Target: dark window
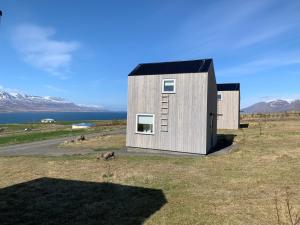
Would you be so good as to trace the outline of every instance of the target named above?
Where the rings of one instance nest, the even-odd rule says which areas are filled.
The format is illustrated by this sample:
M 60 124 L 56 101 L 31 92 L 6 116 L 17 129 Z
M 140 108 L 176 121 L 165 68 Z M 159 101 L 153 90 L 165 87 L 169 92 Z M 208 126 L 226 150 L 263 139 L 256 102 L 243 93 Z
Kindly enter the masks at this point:
M 175 93 L 175 79 L 166 79 L 164 80 L 163 81 L 163 93 Z
M 153 133 L 153 125 L 151 124 L 138 124 L 138 132 L 151 133 Z

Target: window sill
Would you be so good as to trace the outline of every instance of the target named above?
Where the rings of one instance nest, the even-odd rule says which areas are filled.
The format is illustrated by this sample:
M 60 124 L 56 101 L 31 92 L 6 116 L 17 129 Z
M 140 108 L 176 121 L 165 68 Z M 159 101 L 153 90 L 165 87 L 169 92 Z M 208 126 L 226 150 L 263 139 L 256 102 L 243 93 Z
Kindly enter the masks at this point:
M 162 94 L 176 94 L 176 92 L 162 92 Z
M 139 132 L 135 132 L 135 134 L 149 135 L 154 135 L 154 133 L 149 133 Z

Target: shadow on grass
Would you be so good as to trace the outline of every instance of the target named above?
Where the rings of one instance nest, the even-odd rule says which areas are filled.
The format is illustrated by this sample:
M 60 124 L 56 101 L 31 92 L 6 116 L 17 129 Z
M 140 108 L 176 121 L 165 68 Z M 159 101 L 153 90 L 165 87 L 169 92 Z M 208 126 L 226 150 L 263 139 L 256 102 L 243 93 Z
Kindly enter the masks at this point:
M 249 127 L 249 123 L 242 123 L 244 124 L 240 124 L 239 127 L 240 128 L 248 128 Z
M 232 145 L 233 142 L 235 137 L 237 136 L 233 134 L 217 134 L 217 143 L 216 145 L 209 154 L 219 152 L 222 150 L 224 150 L 228 147 Z
M 162 207 L 167 202 L 162 190 L 138 187 L 109 183 L 101 183 L 77 181 L 49 178 L 42 178 L 0 189 L 0 225 L 11 225 L 20 224 L 24 225 L 31 224 L 55 225 L 70 224 L 74 225 L 105 224 L 140 225 L 148 218 Z

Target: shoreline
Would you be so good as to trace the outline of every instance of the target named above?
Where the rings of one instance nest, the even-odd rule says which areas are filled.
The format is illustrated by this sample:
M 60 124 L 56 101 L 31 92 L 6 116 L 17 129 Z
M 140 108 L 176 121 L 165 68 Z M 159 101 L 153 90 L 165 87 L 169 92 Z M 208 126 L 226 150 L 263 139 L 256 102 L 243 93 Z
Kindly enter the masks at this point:
M 53 119 L 58 122 L 85 121 L 95 121 L 106 120 L 104 121 L 113 120 L 127 120 L 127 112 L 14 112 L 8 113 L 0 113 L 0 124 L 21 124 L 36 123 L 40 123 L 41 119 L 49 118 Z

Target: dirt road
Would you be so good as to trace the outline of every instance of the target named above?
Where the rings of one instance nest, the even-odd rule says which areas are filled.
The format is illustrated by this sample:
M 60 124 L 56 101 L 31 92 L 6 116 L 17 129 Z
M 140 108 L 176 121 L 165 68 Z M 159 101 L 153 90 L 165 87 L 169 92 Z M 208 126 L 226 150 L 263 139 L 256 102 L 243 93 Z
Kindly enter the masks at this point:
M 82 154 L 86 154 L 94 152 L 93 150 L 89 149 L 76 149 L 62 148 L 57 146 L 67 140 L 75 139 L 77 137 L 65 137 L 63 138 L 53 139 L 22 144 L 0 147 L 0 156 L 6 156 L 29 155 L 47 155 L 54 156 L 65 155 Z M 109 135 L 120 134 L 125 134 L 125 129 L 119 129 L 121 130 L 116 130 L 112 131 L 95 133 L 94 134 L 84 135 L 88 138 L 90 138 L 105 134 Z

